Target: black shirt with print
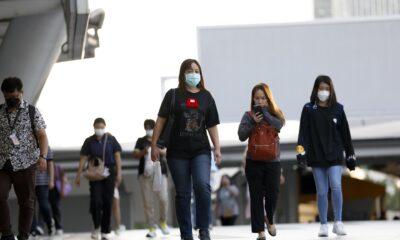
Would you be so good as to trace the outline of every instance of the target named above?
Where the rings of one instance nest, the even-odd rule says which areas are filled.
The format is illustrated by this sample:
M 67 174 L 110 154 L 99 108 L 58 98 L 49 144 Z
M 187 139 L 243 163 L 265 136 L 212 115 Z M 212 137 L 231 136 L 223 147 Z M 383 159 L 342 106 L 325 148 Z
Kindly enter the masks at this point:
M 166 94 L 161 105 L 158 116 L 167 119 L 170 111 L 172 95 L 175 90 L 175 103 L 173 111 L 175 116 L 175 120 L 171 136 L 170 146 L 167 150 L 167 157 L 180 158 L 192 158 L 201 154 L 210 154 L 211 149 L 206 130 L 219 124 L 219 118 L 217 108 L 214 100 L 210 93 L 206 90 L 202 90 L 196 93 L 192 93 L 187 91 L 182 92 L 180 89 L 171 89 Z

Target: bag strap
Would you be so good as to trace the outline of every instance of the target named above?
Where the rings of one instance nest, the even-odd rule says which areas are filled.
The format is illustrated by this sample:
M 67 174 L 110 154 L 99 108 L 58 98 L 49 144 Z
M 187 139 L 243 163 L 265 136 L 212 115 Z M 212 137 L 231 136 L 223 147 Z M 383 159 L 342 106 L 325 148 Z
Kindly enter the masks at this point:
M 36 135 L 34 123 L 34 118 L 36 110 L 34 106 L 30 104 L 28 106 L 29 114 L 31 125 L 32 130 L 34 137 L 36 141 L 37 147 L 39 147 L 39 144 L 38 139 Z
M 108 135 L 109 134 L 105 133 L 105 138 L 103 146 L 103 155 L 102 153 L 104 164 L 106 160 L 105 157 L 106 144 L 107 144 Z

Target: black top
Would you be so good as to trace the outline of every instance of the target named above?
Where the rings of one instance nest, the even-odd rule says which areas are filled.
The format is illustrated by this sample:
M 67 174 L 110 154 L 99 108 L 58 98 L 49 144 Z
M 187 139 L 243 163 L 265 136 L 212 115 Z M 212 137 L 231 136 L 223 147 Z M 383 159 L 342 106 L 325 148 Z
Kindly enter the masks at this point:
M 302 145 L 304 147 L 306 154 L 307 164 L 312 167 L 326 167 L 336 165 L 342 165 L 344 158 L 354 154 L 354 149 L 352 144 L 350 131 L 346 116 L 342 105 L 338 103 L 330 107 L 322 107 L 312 103 L 307 103 L 303 108 L 301 116 L 298 140 L 298 145 Z
M 184 158 L 192 158 L 200 154 L 210 154 L 211 149 L 207 134 L 205 130 L 219 124 L 219 118 L 216 105 L 214 100 L 210 93 L 206 90 L 202 90 L 196 93 L 192 93 L 187 91 L 183 92 L 176 88 L 175 93 L 175 106 L 173 111 L 175 116 L 175 120 L 171 136 L 171 140 L 169 148 L 167 150 L 167 157 Z M 171 105 L 171 101 L 173 90 L 171 89 L 166 94 L 161 105 L 158 116 L 167 119 L 169 114 L 169 109 Z
M 134 149 L 136 150 L 137 149 L 141 151 L 142 150 L 151 145 L 151 140 L 148 140 L 147 136 L 143 136 L 145 137 L 138 138 Z M 144 173 L 145 158 L 144 156 L 140 158 L 139 165 L 139 170 L 138 175 L 140 175 Z M 160 160 L 161 170 L 162 174 L 168 175 L 167 174 L 167 167 L 166 163 L 165 158 L 163 158 Z
M 115 164 L 115 160 L 114 153 L 123 151 L 122 150 L 120 145 L 118 142 L 115 137 L 108 133 L 107 133 L 102 136 L 102 138 L 98 140 L 95 134 L 87 138 L 84 143 L 81 149 L 80 154 L 82 155 L 91 156 L 95 156 L 101 158 L 106 166 L 114 166 Z M 108 134 L 105 152 L 105 159 L 103 159 L 103 148 L 104 145 L 105 135 Z

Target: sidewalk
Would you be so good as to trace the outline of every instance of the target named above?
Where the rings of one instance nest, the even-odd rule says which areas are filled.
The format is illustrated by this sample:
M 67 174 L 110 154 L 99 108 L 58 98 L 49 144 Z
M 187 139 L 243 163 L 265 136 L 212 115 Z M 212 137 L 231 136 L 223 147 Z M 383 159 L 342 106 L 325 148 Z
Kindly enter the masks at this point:
M 267 239 L 280 240 L 309 240 L 320 239 L 324 240 L 333 239 L 364 240 L 400 240 L 400 221 L 355 221 L 351 222 L 345 222 L 345 228 L 348 234 L 345 236 L 337 236 L 331 232 L 332 228 L 332 223 L 329 223 L 330 231 L 329 236 L 324 238 L 319 238 L 317 235 L 319 228 L 319 224 L 314 223 L 310 224 L 277 224 L 277 237 L 272 237 L 267 234 Z M 257 234 L 251 233 L 251 227 L 246 225 L 247 226 L 220 227 L 222 226 L 214 227 L 211 233 L 212 240 L 256 240 Z M 122 233 L 121 235 L 114 238 L 116 240 L 149 240 L 145 236 L 148 230 L 128 230 Z M 62 236 L 39 238 L 42 240 L 90 240 L 90 233 L 79 233 L 75 234 L 67 233 Z M 180 240 L 179 229 L 173 228 L 170 235 L 163 236 L 160 230 L 157 233 L 157 237 L 153 240 Z M 194 239 L 197 239 L 197 233 L 194 233 Z

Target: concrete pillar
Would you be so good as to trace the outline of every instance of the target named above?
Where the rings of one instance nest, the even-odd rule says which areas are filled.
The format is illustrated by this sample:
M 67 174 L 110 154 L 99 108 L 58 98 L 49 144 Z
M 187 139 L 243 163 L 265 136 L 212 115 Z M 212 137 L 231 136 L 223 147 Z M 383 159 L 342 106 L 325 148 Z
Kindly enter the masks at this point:
M 36 102 L 52 67 L 59 57 L 61 50 L 61 46 L 65 43 L 67 38 L 66 27 L 64 17 L 64 12 L 61 5 L 53 10 L 40 14 L 21 17 L 13 18 L 9 25 L 4 40 L 0 49 L 0 82 L 6 77 L 13 76 L 20 77 L 24 84 L 24 88 L 30 90 L 25 92 L 24 98 L 32 103 Z M 3 102 L 3 96 L 1 95 L 0 102 Z

